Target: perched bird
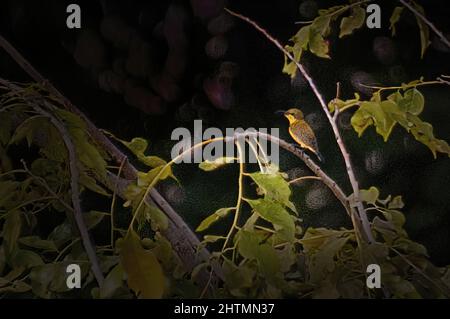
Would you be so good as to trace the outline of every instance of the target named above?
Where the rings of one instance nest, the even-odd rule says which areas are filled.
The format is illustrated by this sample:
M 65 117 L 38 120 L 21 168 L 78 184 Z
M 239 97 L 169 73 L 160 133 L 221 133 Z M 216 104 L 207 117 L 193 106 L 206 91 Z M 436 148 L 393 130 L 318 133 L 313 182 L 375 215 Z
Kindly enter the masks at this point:
M 301 148 L 309 150 L 317 156 L 320 161 L 324 162 L 324 158 L 320 153 L 318 147 L 317 140 L 313 130 L 305 120 L 303 114 L 301 110 L 294 108 L 292 108 L 286 111 L 278 111 L 275 113 L 281 113 L 288 119 L 289 123 L 289 132 L 291 136 L 295 141 Z

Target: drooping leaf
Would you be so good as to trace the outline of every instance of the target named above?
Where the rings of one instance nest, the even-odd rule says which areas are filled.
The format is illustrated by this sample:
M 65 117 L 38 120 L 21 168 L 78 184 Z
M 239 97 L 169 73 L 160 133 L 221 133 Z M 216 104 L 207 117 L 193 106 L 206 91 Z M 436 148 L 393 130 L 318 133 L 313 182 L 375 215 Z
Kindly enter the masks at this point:
M 121 262 L 124 270 L 128 276 L 128 285 L 135 293 L 139 298 L 162 298 L 165 288 L 165 277 L 160 264 L 154 254 L 150 251 L 143 248 L 137 234 L 133 231 L 129 231 L 122 244 L 121 251 Z
M 400 19 L 401 15 L 403 11 L 404 7 L 401 7 L 397 6 L 393 11 L 393 12 L 390 18 L 390 25 L 389 29 L 390 29 L 392 33 L 392 37 L 396 35 L 396 25 Z
M 324 38 L 320 33 L 316 32 L 312 32 L 310 36 L 309 47 L 310 51 L 317 56 L 322 58 L 326 58 L 328 59 L 330 58 L 329 53 L 329 46 L 328 41 L 324 39 Z
M 418 16 L 416 14 L 416 20 L 419 27 L 421 44 L 421 58 L 423 58 L 426 51 L 431 42 L 430 43 L 429 37 L 429 33 L 430 33 L 428 25 Z M 425 12 L 422 6 L 417 3 L 417 2 L 413 1 L 412 4 L 415 9 L 424 16 L 425 16 Z
M 346 17 L 342 18 L 340 26 L 340 31 L 339 38 L 352 34 L 354 31 L 360 28 L 364 25 L 366 13 L 366 10 L 359 6 L 357 6 L 352 9 L 352 14 L 348 17 Z

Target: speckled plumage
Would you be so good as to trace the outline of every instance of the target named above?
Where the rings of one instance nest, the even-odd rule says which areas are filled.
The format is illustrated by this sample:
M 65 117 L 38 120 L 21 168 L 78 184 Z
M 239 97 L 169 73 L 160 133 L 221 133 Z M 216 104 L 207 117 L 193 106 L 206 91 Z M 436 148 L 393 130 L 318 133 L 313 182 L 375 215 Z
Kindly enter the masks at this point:
M 319 151 L 316 137 L 314 132 L 307 122 L 303 119 L 303 114 L 300 110 L 296 109 L 290 109 L 283 114 L 289 121 L 289 132 L 291 136 L 294 140 L 299 146 L 312 152 L 319 158 L 319 160 L 323 161 L 323 158 Z

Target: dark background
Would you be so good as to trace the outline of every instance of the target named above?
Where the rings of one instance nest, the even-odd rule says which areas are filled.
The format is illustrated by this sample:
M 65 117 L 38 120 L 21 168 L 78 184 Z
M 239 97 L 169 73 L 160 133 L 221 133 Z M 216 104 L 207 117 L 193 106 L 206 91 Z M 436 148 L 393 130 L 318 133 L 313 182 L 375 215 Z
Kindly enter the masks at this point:
M 222 128 L 231 127 L 279 127 L 283 138 L 289 139 L 286 122 L 272 113 L 276 110 L 297 107 L 302 109 L 317 135 L 320 148 L 326 159 L 324 170 L 333 177 L 349 192 L 344 166 L 323 112 L 302 78 L 297 78 L 291 83 L 289 77 L 281 73 L 283 58 L 279 51 L 251 27 L 240 21 L 235 21 L 235 27 L 226 33 L 228 49 L 222 58 L 215 60 L 205 55 L 204 44 L 210 38 L 204 22 L 192 16 L 189 30 L 189 66 L 180 85 L 183 91 L 180 97 L 168 104 L 164 116 L 147 114 L 127 104 L 119 94 L 106 93 L 93 83 L 92 74 L 79 66 L 74 59 L 71 51 L 80 31 L 67 29 L 65 8 L 71 1 L 52 1 L 11 0 L 0 3 L 0 30 L 29 60 L 46 77 L 59 88 L 99 126 L 124 139 L 140 136 L 147 138 L 151 144 L 150 152 L 168 159 L 173 142 L 169 140 L 172 129 L 181 126 L 190 127 L 193 122 L 179 117 L 181 107 L 197 96 L 203 106 L 191 117 L 203 119 L 206 125 Z M 348 125 L 349 116 L 342 116 L 340 126 L 354 164 L 361 187 L 379 186 L 383 197 L 402 194 L 405 202 L 406 227 L 410 236 L 427 247 L 434 262 L 439 265 L 450 264 L 450 207 L 450 163 L 448 157 L 441 155 L 434 159 L 431 152 L 397 126 L 386 144 L 370 127 L 359 140 L 356 134 Z M 382 30 L 363 29 L 348 37 L 339 40 L 335 34 L 330 36 L 331 60 L 323 60 L 306 54 L 303 61 L 328 101 L 335 96 L 336 81 L 342 83 L 342 97 L 350 98 L 356 90 L 364 95 L 367 91 L 358 84 L 394 85 L 420 78 L 433 79 L 442 74 L 450 74 L 449 53 L 431 32 L 432 44 L 421 61 L 419 31 L 413 15 L 405 10 L 399 23 L 396 37 L 390 39 L 389 18 L 397 1 L 378 1 L 382 8 Z M 182 216 L 194 227 L 205 217 L 217 209 L 233 203 L 236 195 L 236 169 L 232 167 L 210 173 L 201 172 L 193 165 L 183 165 L 174 169 L 181 182 L 181 187 L 173 183 L 165 183 L 160 190 Z M 285 44 L 300 27 L 293 22 L 310 19 L 300 16 L 299 7 L 305 1 L 295 0 L 271 1 L 247 0 L 243 1 L 228 1 L 228 7 L 252 18 Z M 306 225 L 332 227 L 349 226 L 345 213 L 326 188 L 318 182 L 306 182 L 294 190 L 296 204 L 302 214 Z M 229 110 L 219 110 L 209 103 L 197 79 L 213 75 L 221 61 L 232 61 L 239 65 L 239 75 L 231 87 L 236 101 Z M 450 141 L 450 89 L 443 86 L 422 87 L 426 102 L 423 119 L 433 124 L 436 137 Z M 171 1 L 108 1 L 130 26 L 150 38 L 139 22 L 139 13 L 153 7 L 157 18 L 162 19 Z M 450 8 L 446 1 L 421 1 L 429 18 L 448 36 L 450 30 L 449 20 Z M 82 28 L 98 29 L 103 16 L 101 1 L 76 1 L 82 7 Z M 18 81 L 30 80 L 4 53 L 0 51 L 0 77 Z M 282 152 L 281 168 L 294 177 L 308 172 L 296 159 Z M 318 1 L 320 8 L 326 8 L 340 1 Z M 160 54 L 164 55 L 167 49 L 161 40 Z M 180 1 L 191 14 L 189 1 Z M 114 48 L 106 44 L 107 52 L 114 52 Z

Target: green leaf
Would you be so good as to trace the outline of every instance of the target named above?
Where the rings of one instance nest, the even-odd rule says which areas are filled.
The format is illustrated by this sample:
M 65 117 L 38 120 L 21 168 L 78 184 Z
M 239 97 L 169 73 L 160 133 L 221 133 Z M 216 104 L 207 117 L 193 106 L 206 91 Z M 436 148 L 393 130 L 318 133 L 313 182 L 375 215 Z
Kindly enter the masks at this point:
M 288 212 L 283 206 L 278 203 L 272 201 L 267 199 L 260 199 L 256 200 L 246 200 L 250 205 L 255 212 L 259 214 L 262 218 L 272 223 L 274 227 L 281 239 L 291 242 L 295 241 L 295 225 L 293 217 Z
M 25 236 L 27 237 L 22 237 L 19 239 L 19 243 L 29 247 L 38 249 L 42 250 L 53 251 L 57 251 L 57 248 L 54 242 L 49 240 L 44 240 L 42 239 L 38 236 Z
M 365 9 L 359 6 L 357 6 L 352 9 L 352 14 L 348 17 L 346 17 L 342 18 L 340 26 L 340 31 L 339 38 L 352 34 L 355 30 L 360 28 L 364 25 L 366 13 Z
M 121 264 L 117 264 L 108 274 L 105 279 L 105 280 L 100 288 L 99 295 L 100 298 L 105 299 L 112 298 L 119 289 L 123 286 L 124 280 L 124 272 Z
M 86 172 L 82 171 L 80 173 L 79 181 L 81 185 L 94 192 L 101 195 L 109 197 L 110 195 L 105 189 L 97 183 L 96 179 L 86 174 Z
M 41 298 L 45 298 L 47 299 L 51 298 L 52 294 L 49 290 L 49 286 L 51 282 L 56 271 L 57 265 L 55 264 L 47 264 L 33 267 L 30 273 L 30 277 L 33 293 Z
M 18 211 L 11 211 L 8 215 L 4 224 L 3 229 L 3 238 L 4 242 L 3 244 L 5 251 L 6 256 L 9 256 L 16 250 L 17 246 L 18 239 L 20 235 L 21 231 L 21 213 Z
M 365 202 L 370 204 L 375 205 L 380 195 L 380 193 L 378 189 L 375 187 L 373 186 L 368 189 L 369 190 L 363 189 L 361 189 L 360 192 L 360 199 Z
M 223 269 L 225 280 L 225 284 L 227 288 L 233 296 L 238 297 L 247 297 L 247 292 L 245 289 L 253 288 L 252 287 L 254 283 L 254 278 L 256 274 L 256 269 L 250 267 L 246 265 L 237 266 L 227 260 L 225 260 L 223 264 Z
M 420 32 L 421 48 L 421 57 L 422 59 L 424 55 L 429 45 L 430 45 L 429 34 L 430 33 L 428 25 L 418 16 L 416 14 L 416 20 L 419 27 Z M 414 0 L 411 5 L 420 13 L 424 16 L 425 16 L 425 12 L 422 6 L 417 3 Z
M 310 259 L 309 265 L 310 275 L 310 279 L 312 283 L 319 283 L 326 278 L 328 274 L 334 271 L 336 266 L 335 257 L 342 249 L 349 239 L 349 236 L 343 236 L 342 232 L 324 229 L 317 229 L 309 228 L 306 232 L 304 237 L 301 241 L 305 248 L 305 251 Z M 314 241 L 315 237 L 319 239 Z
M 397 107 L 395 103 L 390 100 L 387 100 L 379 102 L 370 102 L 366 101 L 362 102 L 360 107 L 354 114 L 351 119 L 351 124 L 360 137 L 367 127 L 373 124 L 376 128 L 377 133 L 382 136 L 386 142 L 394 127 L 396 122 L 390 114 L 397 112 Z
M 28 291 L 31 290 L 31 286 L 30 286 L 26 283 L 22 281 L 15 281 L 9 286 L 0 288 L 0 293 L 5 293 L 9 292 L 14 293 L 23 293 Z
M 83 214 L 83 216 L 86 225 L 89 230 L 94 228 L 102 221 L 104 217 L 109 215 L 109 213 L 102 212 L 93 210 Z
M 222 236 L 212 235 L 205 235 L 203 238 L 202 244 L 203 243 L 213 243 L 219 240 L 221 240 L 226 239 Z
M 418 115 L 423 112 L 425 102 L 424 98 L 421 92 L 416 89 L 417 88 L 413 88 L 408 90 L 404 93 L 404 97 L 398 103 L 399 109 L 405 112 L 408 112 L 414 115 Z
M 165 288 L 165 278 L 160 264 L 152 252 L 143 248 L 137 234 L 133 230 L 129 231 L 122 244 L 121 251 L 121 262 L 124 270 L 128 276 L 128 285 L 135 293 L 140 298 L 162 298 Z
M 305 50 L 307 49 L 309 41 L 309 36 L 311 27 L 312 26 L 308 25 L 303 27 L 290 39 L 296 44 L 294 45 L 298 45 L 300 49 Z
M 212 161 L 206 160 L 203 162 L 199 164 L 199 168 L 205 171 L 212 171 L 217 169 L 227 164 L 232 163 L 237 159 L 233 157 L 221 157 Z
M 134 138 L 129 142 L 113 137 L 124 145 L 137 157 L 139 161 L 150 167 L 154 168 L 160 166 L 168 164 L 166 161 L 156 156 L 146 156 L 145 153 L 148 147 L 148 141 L 143 138 L 138 137 Z
M 64 221 L 64 222 L 54 228 L 52 232 L 48 235 L 48 240 L 55 242 L 56 246 L 59 248 L 70 240 L 71 240 L 72 236 L 72 228 L 71 223 L 67 220 Z
M 311 31 L 315 32 L 319 34 L 324 37 L 328 36 L 330 32 L 331 15 L 320 15 L 319 17 L 315 18 L 312 24 L 311 25 Z
M 402 196 L 398 195 L 400 196 L 396 196 L 389 202 L 388 207 L 390 209 L 400 209 L 404 207 L 404 202 L 403 204 Z
M 254 232 L 255 231 L 250 231 L 242 229 L 237 234 L 235 239 L 238 244 L 237 247 L 239 252 L 244 258 L 252 260 L 257 258 L 257 249 L 259 248 L 260 244 L 265 238 L 263 234 Z
M 267 243 L 263 243 L 264 239 L 264 235 L 242 229 L 237 235 L 236 239 L 238 243 L 238 251 L 243 257 L 252 260 L 256 260 L 262 275 L 271 281 L 276 281 L 280 273 L 281 267 L 278 255 L 273 247 Z
M 18 205 L 14 199 L 16 193 L 20 191 L 20 183 L 16 181 L 8 180 L 4 180 L 6 181 L 0 181 L 0 207 L 3 207 L 7 209 L 11 209 Z
M 157 230 L 163 231 L 167 230 L 169 225 L 169 221 L 168 218 L 165 213 L 161 211 L 158 207 L 145 203 L 145 208 L 143 211 L 144 216 L 145 214 L 145 218 L 151 222 L 153 232 L 154 231 L 159 231 Z
M 41 130 L 43 126 L 48 125 L 48 118 L 44 116 L 40 115 L 36 115 L 31 117 L 30 117 L 23 121 L 16 129 L 14 133 L 9 142 L 9 145 L 16 144 L 22 140 L 22 139 L 26 138 L 29 147 L 33 141 L 35 132 Z
M 206 230 L 208 228 L 214 223 L 220 219 L 225 217 L 226 216 L 227 216 L 230 211 L 235 210 L 235 207 L 231 207 L 227 208 L 221 208 L 219 209 L 214 213 L 203 220 L 197 228 L 196 231 L 199 232 Z
M 255 173 L 248 174 L 254 181 L 258 186 L 260 193 L 265 195 L 265 198 L 271 200 L 278 202 L 296 212 L 296 209 L 294 205 L 290 200 L 291 194 L 291 190 L 289 184 L 285 179 L 282 174 L 278 173 L 279 172 L 270 174 L 257 172 Z
M 390 18 L 390 25 L 389 29 L 392 30 L 392 36 L 395 36 L 396 34 L 396 25 L 400 19 L 401 15 L 403 11 L 404 7 L 401 7 L 397 6 L 393 11 L 393 12 Z
M 310 36 L 309 47 L 310 51 L 317 56 L 323 58 L 330 58 L 329 54 L 329 47 L 328 43 L 321 34 L 316 32 L 312 32 Z
M 11 257 L 10 262 L 12 267 L 15 268 L 23 267 L 27 269 L 44 264 L 42 259 L 38 254 L 33 252 L 33 251 L 21 249 L 17 249 L 13 254 Z
M 138 176 L 137 185 L 140 187 L 146 187 L 150 185 L 152 183 L 154 183 L 154 179 L 159 175 L 158 179 L 156 182 L 166 179 L 169 177 L 175 178 L 172 172 L 171 166 L 167 166 L 163 165 L 165 166 L 160 166 L 153 168 L 149 171 L 146 173 L 142 172 L 138 172 Z

